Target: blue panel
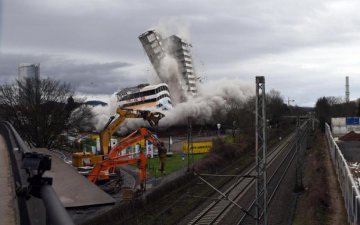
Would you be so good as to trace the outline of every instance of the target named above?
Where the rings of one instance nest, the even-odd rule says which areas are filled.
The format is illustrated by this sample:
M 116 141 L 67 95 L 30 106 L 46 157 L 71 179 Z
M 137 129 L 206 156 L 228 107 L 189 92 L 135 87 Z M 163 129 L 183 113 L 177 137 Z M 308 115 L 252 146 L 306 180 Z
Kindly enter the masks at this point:
M 359 117 L 347 117 L 346 120 L 346 125 L 359 125 Z

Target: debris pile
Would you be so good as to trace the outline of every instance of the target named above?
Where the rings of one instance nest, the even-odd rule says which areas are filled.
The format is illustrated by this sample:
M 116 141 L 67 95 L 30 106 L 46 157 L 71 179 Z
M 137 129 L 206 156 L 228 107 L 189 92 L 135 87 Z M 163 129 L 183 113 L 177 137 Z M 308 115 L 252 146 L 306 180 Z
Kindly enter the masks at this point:
M 350 132 L 343 136 L 339 138 L 339 140 L 344 141 L 360 141 L 360 134 L 358 134 L 353 131 Z

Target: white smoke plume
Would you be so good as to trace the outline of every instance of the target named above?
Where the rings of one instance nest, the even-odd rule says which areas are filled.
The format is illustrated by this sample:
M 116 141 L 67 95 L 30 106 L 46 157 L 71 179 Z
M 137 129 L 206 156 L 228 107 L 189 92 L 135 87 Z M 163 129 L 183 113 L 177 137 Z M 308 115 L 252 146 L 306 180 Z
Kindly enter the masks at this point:
M 249 97 L 254 95 L 254 88 L 248 83 L 238 80 L 218 80 L 216 81 L 211 81 L 205 84 L 199 86 L 199 92 L 197 97 L 187 99 L 188 101 L 178 104 L 170 111 L 165 112 L 165 117 L 160 121 L 159 125 L 162 127 L 168 127 L 173 125 L 186 124 L 187 122 L 187 118 L 190 117 L 198 124 L 202 124 L 209 123 L 215 117 L 217 113 L 226 111 L 226 107 L 230 99 L 235 99 L 239 102 L 244 102 Z
M 218 80 L 214 81 L 208 81 L 207 83 L 199 85 L 199 92 L 197 97 L 188 96 L 187 102 L 178 103 L 172 110 L 161 112 L 165 114 L 165 117 L 159 121 L 159 129 L 179 125 L 186 125 L 188 117 L 192 117 L 196 124 L 215 123 L 211 120 L 220 112 L 226 112 L 226 107 L 230 100 L 236 99 L 239 102 L 245 102 L 249 96 L 250 97 L 254 95 L 254 87 L 250 83 L 239 80 Z M 93 108 L 95 115 L 95 124 L 98 132 L 101 131 L 110 117 L 116 115 L 117 101 L 114 93 L 110 98 L 109 104 L 106 106 L 97 106 Z M 120 126 L 119 133 L 124 134 L 135 130 L 141 127 L 149 127 L 148 123 L 142 119 L 135 119 L 126 119 L 124 123 Z
M 165 116 L 159 123 L 159 128 L 164 128 L 176 125 L 182 125 L 187 123 L 188 117 L 192 117 L 197 124 L 202 124 L 209 123 L 215 117 L 217 113 L 225 112 L 229 100 L 235 99 L 239 102 L 243 102 L 249 97 L 254 95 L 254 88 L 248 83 L 238 80 L 221 80 L 211 81 L 204 84 L 198 84 L 198 95 L 194 97 L 185 91 L 186 85 L 183 77 L 179 69 L 178 63 L 175 58 L 167 54 L 163 59 L 161 63 L 159 77 L 161 81 L 168 84 L 174 108 L 172 110 L 164 112 Z M 170 19 L 157 25 L 155 29 L 164 39 L 174 34 L 180 37 L 190 43 L 190 34 L 188 24 Z M 99 132 L 111 116 L 116 114 L 116 110 L 117 104 L 115 95 L 113 95 L 108 106 L 104 108 L 100 106 L 93 108 L 97 115 L 96 127 Z M 120 133 L 123 133 L 135 130 L 140 127 L 148 126 L 147 122 L 141 119 L 128 119 L 120 126 Z
M 186 93 L 183 88 L 185 82 L 179 70 L 178 64 L 176 60 L 172 57 L 170 55 L 166 55 L 161 61 L 160 69 L 160 73 L 159 76 L 161 76 L 161 80 L 166 83 L 168 84 L 169 90 L 171 93 L 172 101 L 174 105 L 178 104 L 186 99 Z
M 154 29 L 164 38 L 173 35 L 177 35 L 186 41 L 190 43 L 191 39 L 190 30 L 190 24 L 187 22 L 174 18 L 168 18 L 163 20 L 161 20 L 157 25 L 156 24 Z
M 116 93 L 115 93 L 109 98 L 108 105 L 104 106 L 99 105 L 92 108 L 94 115 L 94 124 L 97 132 L 100 132 L 108 121 L 111 116 L 119 116 L 116 114 L 116 110 L 118 106 L 117 100 Z M 140 127 L 146 127 L 148 126 L 147 122 L 142 119 L 138 119 L 134 118 L 135 119 L 126 119 L 119 129 L 118 132 L 122 134 L 135 130 Z
M 108 103 L 106 106 L 103 106 L 99 105 L 92 108 L 92 110 L 94 114 L 94 124 L 97 131 L 101 131 L 109 119 L 112 115 L 115 115 L 116 111 L 117 99 L 114 92 L 114 94 L 110 96 Z
M 197 123 L 209 123 L 214 116 L 214 113 L 225 112 L 229 99 L 236 99 L 241 102 L 245 101 L 250 96 L 254 94 L 254 91 L 249 84 L 247 84 L 238 80 L 221 80 L 209 82 L 205 84 L 198 84 L 198 94 L 195 98 L 184 90 L 187 89 L 182 73 L 180 73 L 178 63 L 175 59 L 170 56 L 166 56 L 161 63 L 161 68 L 160 79 L 168 84 L 174 107 L 171 111 L 165 112 L 166 117 L 160 121 L 160 126 L 169 126 L 179 124 L 186 124 L 188 116 L 195 119 Z M 168 19 L 163 21 L 162 21 L 156 26 L 155 30 L 163 39 L 175 34 L 190 44 L 190 40 L 189 24 L 173 19 Z M 171 49 L 171 42 L 166 42 L 164 48 Z

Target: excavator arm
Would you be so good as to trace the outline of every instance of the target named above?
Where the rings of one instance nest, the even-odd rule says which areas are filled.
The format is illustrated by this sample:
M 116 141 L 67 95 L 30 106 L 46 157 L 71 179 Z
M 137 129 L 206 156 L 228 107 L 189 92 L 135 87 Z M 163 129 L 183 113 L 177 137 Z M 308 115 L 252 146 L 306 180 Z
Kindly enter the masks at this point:
M 116 117 L 111 117 L 101 133 L 100 134 L 100 141 L 101 151 L 103 155 L 107 155 L 109 152 L 109 145 L 112 134 L 116 132 L 120 126 L 125 120 L 127 118 L 143 118 L 143 119 L 148 121 L 150 125 L 150 126 L 154 127 L 158 125 L 159 120 L 164 117 L 164 114 L 163 114 L 159 112 L 152 112 L 145 110 L 132 110 L 119 107 L 120 108 L 117 108 L 116 112 L 119 116 L 115 119 L 114 118 Z
M 139 171 L 138 175 L 139 179 L 139 182 L 142 188 L 144 186 L 146 174 L 146 167 L 147 159 L 144 153 L 140 152 L 139 156 L 135 158 L 131 158 L 127 155 L 111 159 L 109 158 L 96 164 L 93 169 L 89 172 L 88 176 L 88 180 L 94 183 L 95 183 L 99 180 L 108 180 L 109 178 L 109 170 L 117 166 L 124 165 L 134 164 L 138 164 Z
M 120 155 L 120 152 L 124 149 L 144 139 L 150 141 L 154 146 L 158 147 L 160 159 L 161 159 L 160 151 L 166 155 L 166 150 L 162 142 L 155 136 L 149 131 L 145 128 L 140 128 L 124 138 L 116 145 L 111 149 L 108 155 L 108 158 L 103 161 L 96 164 L 94 168 L 90 172 L 88 176 L 88 180 L 94 183 L 99 180 L 105 180 L 109 179 L 109 170 L 111 170 L 117 166 L 124 165 L 133 164 L 138 163 L 139 167 L 139 180 L 142 187 L 145 181 L 146 171 L 146 163 L 147 159 L 145 154 L 142 150 L 137 158 L 130 158 L 130 155 Z M 165 161 L 161 160 L 161 168 L 164 169 L 164 162 Z
M 149 141 L 155 146 L 160 148 L 161 144 L 160 140 L 156 137 L 149 131 L 145 128 L 140 128 L 135 131 L 123 139 L 111 149 L 108 155 L 108 158 L 115 158 L 119 156 L 122 150 L 126 148 L 135 144 L 144 139 Z

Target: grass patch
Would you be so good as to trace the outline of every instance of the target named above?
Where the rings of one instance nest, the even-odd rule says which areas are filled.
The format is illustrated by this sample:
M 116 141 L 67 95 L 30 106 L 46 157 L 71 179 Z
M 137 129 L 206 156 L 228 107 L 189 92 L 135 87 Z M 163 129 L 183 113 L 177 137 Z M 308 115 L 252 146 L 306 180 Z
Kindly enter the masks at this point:
M 226 137 L 225 135 L 223 139 L 225 143 L 234 143 L 234 137 L 231 135 L 226 135 Z
M 173 154 L 172 156 L 168 156 L 166 159 L 165 166 L 165 172 L 162 174 L 158 171 L 160 162 L 158 157 L 155 157 L 151 159 L 148 159 L 147 166 L 148 164 L 148 172 L 149 172 L 151 176 L 157 177 L 164 176 L 171 173 L 179 170 L 183 168 L 188 166 L 188 157 L 185 153 L 184 158 L 182 158 L 182 154 Z M 195 162 L 205 157 L 207 155 L 205 154 L 194 154 L 193 157 L 193 161 Z M 190 154 L 190 163 L 192 163 L 192 157 Z
M 154 192 L 146 197 L 146 201 L 143 201 L 138 204 L 132 203 L 119 205 L 106 213 L 86 222 L 86 225 L 104 224 L 119 225 L 123 224 L 130 225 L 156 225 L 160 224 L 165 225 L 176 224 L 187 216 L 199 206 L 209 200 L 195 197 L 198 196 L 210 196 L 216 192 L 190 173 L 188 173 L 174 181 L 170 182 L 154 191 Z M 218 140 L 214 141 L 213 152 L 201 155 L 194 155 L 194 161 L 199 160 L 194 164 L 194 169 L 199 173 L 238 174 L 254 162 L 254 136 L 248 137 L 242 134 L 237 144 L 231 142 L 231 138 L 226 137 L 226 140 Z M 181 160 L 181 153 L 167 158 L 165 168 L 167 174 L 187 166 L 187 158 Z M 219 189 L 227 185 L 231 177 L 207 177 L 206 180 Z M 155 158 L 148 161 L 149 166 L 148 170 L 150 173 L 154 172 L 158 176 L 159 159 Z M 271 145 L 277 144 L 279 132 L 274 137 L 275 139 Z M 275 128 L 270 131 L 274 132 Z M 273 136 L 269 135 L 270 139 Z M 205 158 L 202 160 L 198 159 Z
M 191 196 L 208 196 L 216 192 L 215 191 L 194 177 L 192 173 L 188 173 L 174 181 L 170 182 L 146 197 L 147 200 L 137 205 L 122 205 L 113 209 L 102 215 L 87 222 L 86 225 L 99 224 L 109 224 L 118 225 L 122 224 L 131 225 L 139 225 L 176 224 L 195 209 L 206 200 Z M 209 173 L 213 171 L 214 166 L 219 173 L 226 174 L 237 174 L 249 165 L 254 159 L 249 148 L 247 152 L 242 149 L 237 151 L 242 152 L 241 156 L 228 161 L 222 160 L 218 161 L 220 151 L 224 156 L 228 156 L 227 150 L 222 151 L 215 149 L 213 153 L 198 155 L 194 155 L 194 161 L 200 160 L 194 164 L 197 169 L 203 168 L 199 172 Z M 167 158 L 165 169 L 168 171 L 172 168 L 179 168 L 187 166 L 187 157 L 183 161 L 180 154 Z M 208 177 L 207 180 L 213 185 L 220 188 L 226 184 L 232 178 L 226 177 L 222 178 L 214 177 Z M 234 147 L 217 143 L 214 148 L 225 147 L 229 151 Z M 159 161 L 157 157 L 148 163 L 153 163 L 158 167 Z M 206 169 L 208 165 L 210 168 Z M 166 167 L 170 165 L 172 167 Z M 198 159 L 205 158 L 202 160 Z M 206 163 L 203 162 L 205 159 Z

